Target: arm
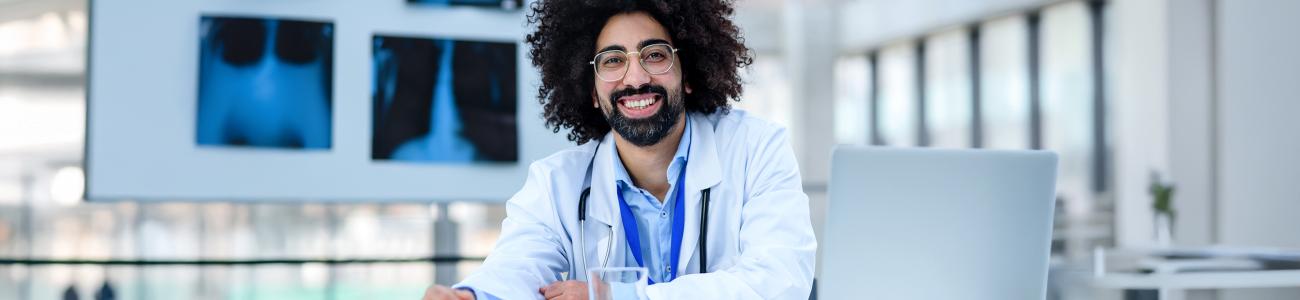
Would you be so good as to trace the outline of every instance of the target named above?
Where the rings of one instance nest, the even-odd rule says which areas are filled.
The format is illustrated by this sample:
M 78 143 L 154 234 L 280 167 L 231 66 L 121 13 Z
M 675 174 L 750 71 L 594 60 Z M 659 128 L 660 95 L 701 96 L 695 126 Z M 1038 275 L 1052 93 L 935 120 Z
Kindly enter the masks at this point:
M 709 273 L 687 275 L 671 282 L 648 287 L 647 292 L 651 299 L 807 299 L 811 291 L 817 243 L 812 229 L 807 195 L 803 193 L 799 170 L 784 129 L 772 129 L 756 142 L 761 143 L 749 159 L 747 166 L 751 173 L 747 176 L 747 199 L 742 206 L 742 225 L 739 233 L 740 253 L 735 265 Z
M 548 187 L 549 176 L 535 165 L 530 168 L 529 176 L 523 188 L 507 202 L 507 216 L 502 225 L 502 233 L 495 247 L 484 263 L 477 271 L 454 288 L 471 288 L 480 299 L 487 295 L 503 299 L 537 299 L 541 297 L 538 289 L 560 279 L 558 274 L 568 269 L 562 234 L 546 224 L 559 224 Z

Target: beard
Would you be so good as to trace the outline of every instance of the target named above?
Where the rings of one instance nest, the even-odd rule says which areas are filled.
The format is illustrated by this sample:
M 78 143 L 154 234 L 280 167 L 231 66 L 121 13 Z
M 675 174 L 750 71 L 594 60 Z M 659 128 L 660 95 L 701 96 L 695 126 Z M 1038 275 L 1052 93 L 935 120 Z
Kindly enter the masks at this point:
M 670 133 L 671 129 L 679 120 L 684 110 L 684 103 L 680 91 L 669 92 L 661 86 L 655 85 L 645 85 L 639 88 L 628 88 L 618 90 L 610 94 L 608 101 L 612 110 L 605 114 L 606 118 L 612 129 L 619 133 L 624 139 L 637 146 L 644 147 L 657 144 Z M 626 117 L 618 107 L 617 99 L 626 96 L 646 93 L 652 93 L 658 96 L 658 100 L 662 104 L 658 112 L 648 117 L 640 119 L 631 119 Z

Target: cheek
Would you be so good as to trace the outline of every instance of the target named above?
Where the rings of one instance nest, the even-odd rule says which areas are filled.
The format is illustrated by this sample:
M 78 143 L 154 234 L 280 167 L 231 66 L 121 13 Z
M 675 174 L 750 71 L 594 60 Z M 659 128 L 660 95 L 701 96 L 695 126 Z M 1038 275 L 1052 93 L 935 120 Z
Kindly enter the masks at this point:
M 616 83 L 597 82 L 595 86 L 595 99 L 592 100 L 599 104 L 606 101 L 616 86 Z
M 682 89 L 686 84 L 683 77 L 678 74 L 672 74 L 672 76 L 665 77 L 662 84 L 663 87 L 671 91 L 682 91 Z M 664 75 L 669 75 L 668 73 Z
M 685 85 L 685 81 L 684 79 L 683 72 L 680 68 L 680 64 L 676 66 L 674 66 L 672 72 L 661 75 L 657 78 L 665 88 L 677 89 Z

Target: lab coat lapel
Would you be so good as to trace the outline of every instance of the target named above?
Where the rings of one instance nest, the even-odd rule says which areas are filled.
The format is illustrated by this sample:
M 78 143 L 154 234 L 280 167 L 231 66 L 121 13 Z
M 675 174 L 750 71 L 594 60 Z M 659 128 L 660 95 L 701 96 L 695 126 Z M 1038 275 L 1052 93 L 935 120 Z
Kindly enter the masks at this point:
M 591 181 L 591 193 L 588 198 L 588 218 L 611 226 L 618 225 L 616 216 L 617 200 L 613 184 L 614 173 L 612 161 L 613 149 L 613 142 L 612 133 L 606 135 L 596 153 L 592 168 Z
M 700 228 L 701 195 L 704 189 L 711 188 L 719 184 L 722 179 L 713 124 L 704 114 L 690 113 L 692 133 L 687 170 L 684 215 L 674 217 L 685 217 L 679 265 L 675 266 L 679 277 L 688 273 L 698 272 L 697 268 L 687 269 L 691 258 L 697 253 Z M 711 211 L 715 211 L 719 204 L 711 200 Z M 711 196 L 715 197 L 719 195 L 715 191 Z
M 612 132 L 602 138 L 601 145 L 597 151 L 593 165 L 591 184 L 591 193 L 588 198 L 588 219 L 600 224 L 592 224 L 587 228 L 590 235 L 587 243 L 591 243 L 590 250 L 596 250 L 588 254 L 592 256 L 590 261 L 602 264 L 589 266 L 591 268 L 605 266 L 618 267 L 622 266 L 624 252 L 615 249 L 624 249 L 626 243 L 617 212 L 617 196 L 613 181 L 614 175 L 613 162 L 614 140 Z

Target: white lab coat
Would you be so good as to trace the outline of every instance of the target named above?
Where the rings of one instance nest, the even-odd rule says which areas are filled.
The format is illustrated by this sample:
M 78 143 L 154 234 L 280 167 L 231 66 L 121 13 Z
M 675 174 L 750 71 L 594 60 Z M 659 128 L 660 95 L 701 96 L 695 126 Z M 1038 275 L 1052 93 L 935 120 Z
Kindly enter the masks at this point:
M 753 117 L 740 110 L 709 115 L 690 113 L 693 141 L 687 166 L 685 209 L 685 225 L 681 254 L 678 279 L 650 286 L 646 292 L 650 299 L 808 299 L 813 278 L 816 243 L 810 219 L 808 199 L 803 190 L 797 163 L 784 128 Z M 610 146 L 600 146 L 594 160 L 586 226 L 586 258 L 569 259 L 582 253 L 574 249 L 580 246 L 577 218 L 578 200 L 596 143 L 586 143 L 532 163 L 526 183 L 507 203 L 507 213 L 498 242 L 482 266 L 456 287 L 467 287 L 505 299 L 542 299 L 537 289 L 564 278 L 561 274 L 569 272 L 572 261 L 580 271 L 606 263 L 612 267 L 621 267 L 628 246 L 620 224 Z M 698 246 L 701 192 L 712 187 L 707 238 L 708 274 L 698 274 Z M 611 134 L 603 137 L 603 143 L 613 143 Z

